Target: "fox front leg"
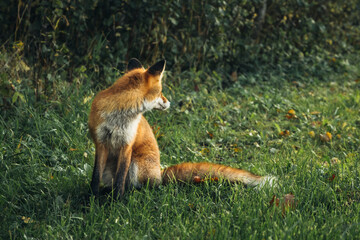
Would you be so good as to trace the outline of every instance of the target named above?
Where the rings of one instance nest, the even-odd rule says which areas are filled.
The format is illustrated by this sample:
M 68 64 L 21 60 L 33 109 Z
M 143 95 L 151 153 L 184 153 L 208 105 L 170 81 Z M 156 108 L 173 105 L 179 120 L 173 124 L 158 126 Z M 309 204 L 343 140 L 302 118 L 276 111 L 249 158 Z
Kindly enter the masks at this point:
M 120 198 L 124 195 L 125 189 L 126 180 L 129 169 L 129 168 L 131 161 L 132 148 L 131 146 L 127 146 L 120 150 L 120 153 L 118 159 L 117 169 L 115 179 L 115 189 L 114 187 L 115 192 L 115 196 L 116 198 Z
M 108 156 L 108 151 L 105 147 L 105 146 L 101 144 L 98 144 L 96 145 L 95 162 L 92 176 L 91 187 L 92 193 L 96 196 L 98 196 L 99 192 L 99 185 L 102 178 L 103 173 L 104 169 Z

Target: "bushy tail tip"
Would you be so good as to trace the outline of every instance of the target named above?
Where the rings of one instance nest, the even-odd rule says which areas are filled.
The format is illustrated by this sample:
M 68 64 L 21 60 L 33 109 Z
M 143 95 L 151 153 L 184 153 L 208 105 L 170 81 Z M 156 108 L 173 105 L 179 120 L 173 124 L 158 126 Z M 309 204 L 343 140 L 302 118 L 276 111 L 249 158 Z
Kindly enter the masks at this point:
M 264 178 L 263 176 L 257 184 L 256 183 L 256 188 L 259 189 L 260 189 L 267 186 L 267 187 L 271 187 L 271 188 L 275 186 L 277 182 L 277 177 L 271 176 L 264 176 Z

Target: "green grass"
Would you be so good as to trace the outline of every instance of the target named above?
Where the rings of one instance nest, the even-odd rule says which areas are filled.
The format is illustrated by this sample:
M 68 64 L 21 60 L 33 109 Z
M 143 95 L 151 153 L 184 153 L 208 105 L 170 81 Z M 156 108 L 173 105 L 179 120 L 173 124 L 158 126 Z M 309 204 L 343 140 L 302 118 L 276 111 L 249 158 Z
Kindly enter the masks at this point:
M 40 104 L 24 103 L 0 115 L 0 238 L 6 239 L 25 238 L 48 239 L 175 239 L 341 239 L 359 239 L 360 235 L 360 83 L 355 81 L 359 76 L 359 69 L 353 74 L 345 75 L 333 73 L 327 83 L 315 82 L 299 86 L 283 81 L 275 87 L 269 82 L 242 86 L 239 82 L 224 90 L 210 90 L 200 85 L 200 92 L 185 90 L 172 84 L 169 76 L 164 91 L 172 104 L 168 112 L 153 112 L 145 114 L 151 125 L 155 126 L 163 166 L 189 161 L 206 161 L 224 164 L 245 169 L 261 175 L 271 175 L 279 177 L 279 186 L 275 188 L 258 190 L 224 182 L 198 185 L 182 185 L 172 184 L 153 189 L 146 188 L 128 192 L 122 201 L 113 201 L 105 195 L 97 199 L 88 196 L 94 156 L 94 147 L 87 133 L 87 117 L 91 101 L 85 101 L 92 96 L 92 91 L 83 86 L 75 89 L 67 87 L 60 91 L 58 100 Z M 290 192 L 295 195 L 297 205 L 283 214 L 281 207 L 271 206 L 270 202 L 274 194 L 281 199 Z M 332 133 L 332 141 L 321 142 L 319 134 Z M 288 119 L 284 117 L 290 109 L 295 110 L 297 118 Z M 278 134 L 286 129 L 291 133 L 285 138 Z M 309 131 L 314 131 L 315 137 L 309 135 Z

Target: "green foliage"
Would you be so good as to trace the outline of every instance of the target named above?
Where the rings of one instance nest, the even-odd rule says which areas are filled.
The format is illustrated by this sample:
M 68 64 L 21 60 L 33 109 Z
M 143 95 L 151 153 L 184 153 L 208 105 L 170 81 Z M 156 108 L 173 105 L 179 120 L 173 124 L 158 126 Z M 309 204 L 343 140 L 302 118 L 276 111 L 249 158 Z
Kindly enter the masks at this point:
M 32 87 L 38 99 L 43 95 L 54 96 L 56 85 L 60 79 L 73 83 L 82 82 L 107 85 L 124 69 L 125 63 L 130 57 L 137 57 L 145 63 L 152 63 L 159 58 L 167 58 L 169 68 L 175 75 L 187 70 L 202 71 L 197 81 L 204 82 L 209 81 L 208 74 L 216 71 L 220 78 L 223 86 L 228 86 L 238 79 L 239 75 L 271 69 L 276 69 L 280 72 L 306 72 L 310 68 L 316 68 L 316 71 L 309 71 L 318 78 L 325 75 L 331 70 L 342 71 L 346 66 L 341 60 L 334 63 L 331 59 L 338 59 L 338 54 L 351 53 L 359 50 L 360 43 L 359 16 L 359 3 L 355 0 L 342 2 L 336 1 L 307 1 L 303 0 L 279 1 L 220 1 L 216 0 L 206 1 L 160 1 L 156 0 L 110 1 L 87 0 L 75 1 L 59 1 L 3 1 L 0 5 L 0 27 L 3 33 L 0 38 L 6 51 L 11 53 L 14 45 L 23 44 L 22 50 L 17 52 L 31 69 L 31 76 L 22 84 Z M 263 16 L 260 10 L 266 7 Z

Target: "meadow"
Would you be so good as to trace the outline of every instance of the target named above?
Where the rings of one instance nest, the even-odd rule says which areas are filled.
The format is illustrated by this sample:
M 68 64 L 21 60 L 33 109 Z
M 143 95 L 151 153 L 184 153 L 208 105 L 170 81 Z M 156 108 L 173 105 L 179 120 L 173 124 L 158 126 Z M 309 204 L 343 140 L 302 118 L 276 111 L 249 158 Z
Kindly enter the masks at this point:
M 200 184 L 176 184 L 130 191 L 120 200 L 113 200 L 111 195 L 103 195 L 97 199 L 90 195 L 90 183 L 94 158 L 94 146 L 88 134 L 87 119 L 92 99 L 95 93 L 104 87 L 92 88 L 84 84 L 73 85 L 64 81 L 58 87 L 55 98 L 40 102 L 25 94 L 22 101 L 18 101 L 0 115 L 0 238 L 5 239 L 229 239 L 360 239 L 360 129 L 360 67 L 354 60 L 350 71 L 340 72 L 327 72 L 326 81 L 311 78 L 311 73 L 301 72 L 302 79 L 290 74 L 269 73 L 267 81 L 258 73 L 239 76 L 238 80 L 228 87 L 201 85 L 191 88 L 191 79 L 196 73 L 179 76 L 171 75 L 171 68 L 165 76 L 164 94 L 171 102 L 171 108 L 165 112 L 154 111 L 145 114 L 152 126 L 161 151 L 161 161 L 164 166 L 190 161 L 219 163 L 248 170 L 256 174 L 277 176 L 278 184 L 272 188 L 255 189 L 228 183 L 222 180 L 218 182 L 206 181 Z M 180 84 L 174 84 L 174 78 L 181 78 Z M 213 73 L 208 78 L 217 79 L 217 75 Z

